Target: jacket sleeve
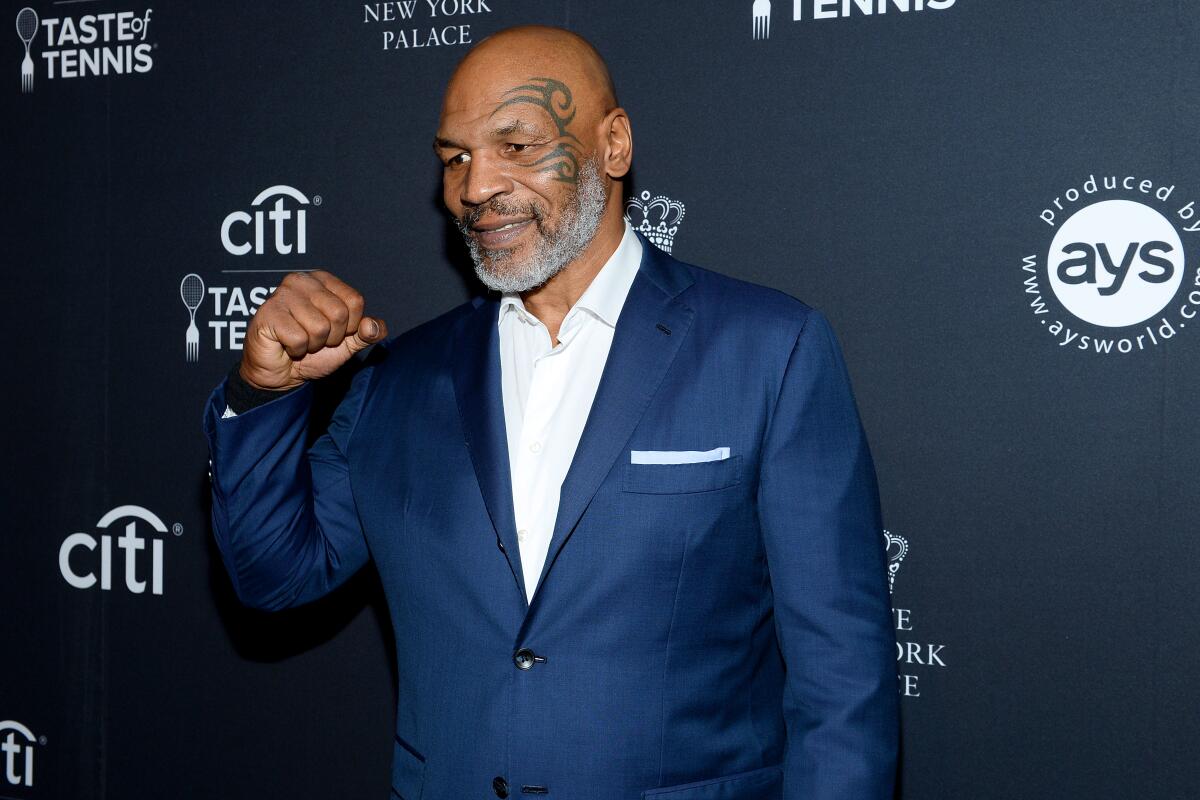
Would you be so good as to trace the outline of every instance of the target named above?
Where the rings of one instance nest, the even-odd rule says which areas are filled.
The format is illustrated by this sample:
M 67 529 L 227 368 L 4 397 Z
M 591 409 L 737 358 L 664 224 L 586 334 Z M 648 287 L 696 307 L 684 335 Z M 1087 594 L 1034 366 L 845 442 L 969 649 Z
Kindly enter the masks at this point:
M 369 556 L 351 489 L 346 447 L 358 417 L 372 368 L 361 370 L 336 412 L 327 432 L 307 449 L 308 424 L 313 392 L 310 385 L 234 417 L 221 419 L 226 406 L 225 381 L 211 394 L 205 411 L 204 428 L 210 451 L 213 532 L 238 598 L 246 605 L 272 611 L 309 602 L 327 594 L 364 566 Z
M 840 350 L 829 324 L 819 313 L 811 310 L 793 348 L 765 438 L 758 501 L 774 604 L 776 630 L 787 671 L 783 708 L 789 737 L 784 765 L 784 800 L 888 800 L 892 798 L 898 746 L 898 704 L 894 644 L 876 477 Z

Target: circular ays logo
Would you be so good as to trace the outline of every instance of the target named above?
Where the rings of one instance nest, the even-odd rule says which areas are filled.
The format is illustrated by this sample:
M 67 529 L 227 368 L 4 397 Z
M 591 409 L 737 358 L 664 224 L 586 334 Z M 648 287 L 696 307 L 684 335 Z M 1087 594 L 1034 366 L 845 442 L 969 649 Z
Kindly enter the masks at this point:
M 1071 347 L 1101 355 L 1124 355 L 1153 349 L 1182 332 L 1200 311 L 1200 269 L 1188 264 L 1186 254 L 1191 237 L 1200 233 L 1200 215 L 1194 200 L 1181 205 L 1175 196 L 1175 188 L 1132 176 L 1090 176 L 1078 187 L 1069 187 L 1038 214 L 1042 222 L 1054 230 L 1044 251 L 1024 257 L 1021 268 L 1031 311 L 1060 347 Z

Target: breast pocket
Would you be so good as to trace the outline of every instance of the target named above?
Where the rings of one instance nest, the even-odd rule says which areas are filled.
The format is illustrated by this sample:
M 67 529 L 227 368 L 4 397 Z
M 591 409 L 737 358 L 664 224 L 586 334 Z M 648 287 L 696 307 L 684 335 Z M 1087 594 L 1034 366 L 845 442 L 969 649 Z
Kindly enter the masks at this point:
M 666 464 L 625 464 L 621 480 L 621 491 L 644 494 L 673 494 L 706 492 L 719 490 L 740 484 L 742 456 L 736 455 L 725 459 L 698 463 Z
M 658 789 L 643 791 L 641 797 L 645 800 L 773 800 L 782 797 L 782 766 L 776 765 L 738 774 Z

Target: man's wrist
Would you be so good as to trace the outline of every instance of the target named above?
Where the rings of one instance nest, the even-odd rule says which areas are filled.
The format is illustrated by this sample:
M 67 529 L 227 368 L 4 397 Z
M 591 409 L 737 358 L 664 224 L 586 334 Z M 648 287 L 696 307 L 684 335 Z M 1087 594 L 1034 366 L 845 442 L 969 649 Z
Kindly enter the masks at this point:
M 227 405 L 234 415 L 241 414 L 298 390 L 301 386 L 283 390 L 267 390 L 256 387 L 247 382 L 240 374 L 240 361 L 233 366 L 226 380 L 225 395 Z

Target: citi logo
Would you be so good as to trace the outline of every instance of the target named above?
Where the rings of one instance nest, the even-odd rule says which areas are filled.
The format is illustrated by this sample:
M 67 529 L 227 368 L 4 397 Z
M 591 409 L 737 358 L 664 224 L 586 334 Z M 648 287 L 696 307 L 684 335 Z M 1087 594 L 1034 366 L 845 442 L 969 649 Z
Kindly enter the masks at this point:
M 45 737 L 36 738 L 30 729 L 15 720 L 2 720 L 0 724 L 0 750 L 4 755 L 4 776 L 8 785 L 32 787 L 34 779 L 34 763 L 35 747 L 46 743 Z
M 303 193 L 288 185 L 274 185 L 260 192 L 251 203 L 252 212 L 236 211 L 226 216 L 221 225 L 221 242 L 227 252 L 237 257 L 252 253 L 263 255 L 270 246 L 274 252 L 283 255 L 307 253 L 307 211 L 310 201 Z M 311 206 L 321 205 L 321 196 L 313 196 Z M 269 240 L 266 229 L 267 219 L 272 223 Z M 268 211 L 264 206 L 273 196 L 275 200 Z
M 163 538 L 153 536 L 148 537 L 138 534 L 139 527 L 148 526 L 155 534 L 167 534 L 167 528 L 158 516 L 143 507 L 132 505 L 124 505 L 113 509 L 100 518 L 96 525 L 101 532 L 99 537 L 83 532 L 77 532 L 66 537 L 59 549 L 59 562 L 60 572 L 69 585 L 79 589 L 90 589 L 98 583 L 102 591 L 112 590 L 114 537 L 118 549 L 124 552 L 123 563 L 124 583 L 129 592 L 142 595 L 149 585 L 152 594 L 162 596 L 164 584 Z M 146 550 L 149 541 L 150 560 L 148 582 L 142 552 Z M 177 522 L 172 528 L 174 535 L 181 535 L 184 529 Z M 118 530 L 120 521 L 124 521 L 123 531 L 118 535 L 103 531 Z M 97 578 L 95 552 L 99 548 L 99 575 Z M 76 552 L 82 549 L 94 555 L 88 556 Z

